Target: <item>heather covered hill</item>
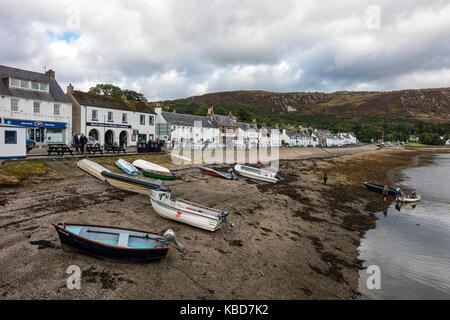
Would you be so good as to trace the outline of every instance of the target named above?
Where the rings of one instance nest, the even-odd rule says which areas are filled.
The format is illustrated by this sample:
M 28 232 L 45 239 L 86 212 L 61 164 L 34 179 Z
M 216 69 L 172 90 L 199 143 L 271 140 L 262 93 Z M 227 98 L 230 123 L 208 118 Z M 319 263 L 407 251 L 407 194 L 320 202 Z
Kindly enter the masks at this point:
M 307 92 L 278 93 L 262 91 L 231 91 L 214 93 L 163 102 L 180 112 L 195 113 L 201 105 L 211 105 L 223 108 L 227 110 L 235 110 L 243 108 L 252 113 L 261 116 L 275 112 L 281 115 L 292 113 L 304 115 L 310 115 L 320 113 L 326 113 L 346 118 L 359 118 L 364 116 L 387 117 L 398 117 L 435 122 L 441 122 L 450 121 L 450 88 L 406 90 L 384 92 L 374 92 L 342 91 L 330 93 Z

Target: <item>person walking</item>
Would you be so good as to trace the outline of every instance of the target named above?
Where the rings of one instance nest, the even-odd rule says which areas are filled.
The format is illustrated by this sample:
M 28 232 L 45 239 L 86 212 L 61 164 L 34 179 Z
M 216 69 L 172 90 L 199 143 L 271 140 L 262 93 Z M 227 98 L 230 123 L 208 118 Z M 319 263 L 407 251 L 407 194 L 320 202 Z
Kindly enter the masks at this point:
M 327 184 L 328 176 L 326 172 L 323 178 L 324 182 L 324 186 L 325 185 Z
M 388 186 L 384 186 L 383 191 L 384 202 L 385 201 L 387 201 L 388 193 Z
M 79 138 L 78 133 L 75 133 L 73 137 L 73 144 L 75 148 L 76 153 L 77 152 L 81 152 L 79 150 Z
M 84 148 L 88 141 L 86 137 L 83 133 L 82 133 L 79 140 L 80 140 L 80 150 L 83 155 L 84 153 Z

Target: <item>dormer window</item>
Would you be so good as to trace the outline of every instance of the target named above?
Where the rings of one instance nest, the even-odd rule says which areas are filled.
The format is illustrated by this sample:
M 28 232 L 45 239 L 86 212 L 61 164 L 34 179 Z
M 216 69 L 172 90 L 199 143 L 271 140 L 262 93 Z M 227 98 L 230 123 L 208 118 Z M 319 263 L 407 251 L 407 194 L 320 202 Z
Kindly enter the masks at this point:
M 49 90 L 49 84 L 47 83 L 43 83 L 35 81 L 24 80 L 12 78 L 9 78 L 9 86 L 12 87 L 23 89 L 39 91 L 48 92 Z
M 30 84 L 29 81 L 23 80 L 21 80 L 21 88 L 29 88 Z

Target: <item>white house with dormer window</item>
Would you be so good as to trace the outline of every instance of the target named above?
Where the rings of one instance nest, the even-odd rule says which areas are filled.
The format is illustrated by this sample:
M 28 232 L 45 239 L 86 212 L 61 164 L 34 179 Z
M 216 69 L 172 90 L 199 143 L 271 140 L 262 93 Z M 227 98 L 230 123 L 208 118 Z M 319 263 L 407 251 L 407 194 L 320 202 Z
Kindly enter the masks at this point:
M 0 123 L 22 127 L 26 128 L 26 138 L 34 140 L 38 146 L 48 144 L 70 144 L 72 127 L 72 104 L 58 84 L 55 78 L 55 71 L 49 70 L 45 73 L 41 73 L 3 66 L 0 66 Z

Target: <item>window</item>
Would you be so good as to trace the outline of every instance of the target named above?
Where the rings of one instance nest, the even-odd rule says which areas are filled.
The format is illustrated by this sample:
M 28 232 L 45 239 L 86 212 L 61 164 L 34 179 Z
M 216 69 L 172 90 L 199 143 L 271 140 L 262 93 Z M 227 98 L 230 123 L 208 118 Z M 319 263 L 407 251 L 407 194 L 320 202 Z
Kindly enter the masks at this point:
M 18 79 L 10 78 L 10 86 L 19 87 L 20 85 L 20 81 Z
M 145 115 L 140 115 L 140 123 L 141 125 L 145 125 Z
M 17 131 L 10 131 L 5 130 L 5 144 L 17 144 Z
M 92 110 L 91 119 L 91 120 L 96 121 L 98 120 L 98 111 L 96 110 Z
M 153 116 L 149 116 L 149 125 L 153 125 L 154 123 Z
M 36 113 L 40 113 L 40 104 L 42 103 L 38 102 L 35 101 L 33 105 L 33 112 Z
M 123 123 L 127 123 L 127 115 L 128 114 L 124 113 L 122 115 L 122 121 Z
M 60 104 L 54 104 L 54 115 L 58 115 L 59 117 L 60 113 Z
M 49 88 L 48 84 L 44 83 L 40 83 L 40 90 L 48 92 Z
M 113 122 L 113 112 L 108 112 L 108 122 Z
M 21 87 L 24 88 L 29 88 L 29 81 L 23 80 L 21 80 Z
M 19 99 L 11 99 L 11 111 L 16 111 L 16 112 L 18 111 Z
M 40 87 L 40 83 L 36 82 L 31 82 L 31 88 L 35 90 L 39 90 Z

